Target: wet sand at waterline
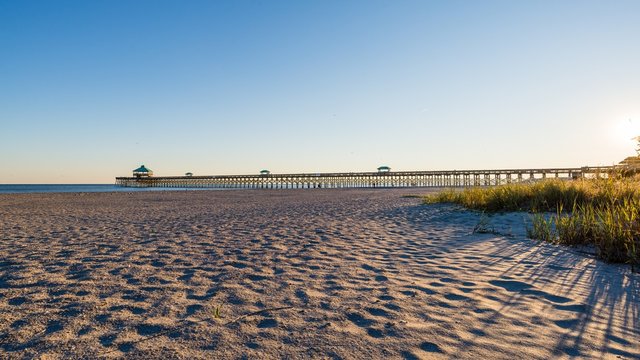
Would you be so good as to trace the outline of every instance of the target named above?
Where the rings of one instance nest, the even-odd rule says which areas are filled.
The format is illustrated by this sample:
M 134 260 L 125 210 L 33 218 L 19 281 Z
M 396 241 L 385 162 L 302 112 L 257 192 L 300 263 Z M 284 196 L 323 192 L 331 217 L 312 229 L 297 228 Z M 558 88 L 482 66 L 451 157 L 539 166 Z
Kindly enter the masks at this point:
M 465 358 L 469 359 L 640 358 L 640 274 L 632 274 L 628 266 L 606 264 L 576 250 L 532 241 L 525 237 L 526 213 L 503 214 L 491 217 L 492 234 L 472 234 L 482 215 L 448 205 L 421 205 L 420 199 L 401 196 L 430 190 L 311 190 L 166 192 L 0 195 L 0 358 L 225 358 L 281 358 L 406 359 Z

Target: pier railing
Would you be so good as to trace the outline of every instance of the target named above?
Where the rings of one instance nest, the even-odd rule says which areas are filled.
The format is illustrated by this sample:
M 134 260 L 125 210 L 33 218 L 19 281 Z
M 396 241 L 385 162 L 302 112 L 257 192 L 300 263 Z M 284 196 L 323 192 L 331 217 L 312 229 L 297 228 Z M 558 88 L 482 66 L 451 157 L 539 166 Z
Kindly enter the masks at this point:
M 297 188 L 372 188 L 395 187 L 456 187 L 489 186 L 511 183 L 536 181 L 547 178 L 574 179 L 592 177 L 606 177 L 617 167 L 609 166 L 600 167 L 525 169 L 479 170 L 414 171 L 385 172 L 329 173 L 315 173 L 250 175 L 188 176 L 150 177 L 116 177 L 116 185 L 126 187 L 196 188 L 270 188 L 274 189 Z

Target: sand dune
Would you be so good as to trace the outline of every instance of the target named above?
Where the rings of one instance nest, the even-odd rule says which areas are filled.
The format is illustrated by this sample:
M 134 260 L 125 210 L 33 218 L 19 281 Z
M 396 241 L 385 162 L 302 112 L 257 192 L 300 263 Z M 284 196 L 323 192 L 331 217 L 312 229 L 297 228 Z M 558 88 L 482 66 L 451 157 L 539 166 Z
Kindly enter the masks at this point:
M 0 195 L 0 358 L 259 358 L 427 359 L 436 358 L 498 359 L 601 358 L 640 358 L 640 277 L 625 266 L 606 264 L 578 251 L 525 239 L 526 214 L 504 214 L 490 219 L 494 234 L 471 234 L 481 215 L 446 205 L 421 206 L 419 199 L 400 196 L 417 190 L 384 190 L 209 191 L 75 194 Z M 285 308 L 240 318 L 253 312 L 276 307 Z M 221 319 L 212 315 L 220 305 Z

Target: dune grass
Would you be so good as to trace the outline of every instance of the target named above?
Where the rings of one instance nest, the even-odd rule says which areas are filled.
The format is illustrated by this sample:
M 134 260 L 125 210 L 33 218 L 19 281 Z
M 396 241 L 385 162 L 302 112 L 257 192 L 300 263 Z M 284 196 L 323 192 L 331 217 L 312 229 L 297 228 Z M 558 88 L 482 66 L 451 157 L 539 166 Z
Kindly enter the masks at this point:
M 522 211 L 540 212 L 547 211 L 555 211 L 560 207 L 571 210 L 574 205 L 585 205 L 604 206 L 612 203 L 621 204 L 627 199 L 640 198 L 640 180 L 632 179 L 602 179 L 567 181 L 552 179 L 533 183 L 517 183 L 485 188 L 467 188 L 462 191 L 450 189 L 425 197 L 425 203 L 440 203 L 445 202 L 459 204 L 471 209 L 489 212 Z
M 595 245 L 598 256 L 606 261 L 628 263 L 635 267 L 640 266 L 640 180 L 636 178 L 607 179 L 580 180 L 572 181 L 549 180 L 525 184 L 511 184 L 487 188 L 468 188 L 462 191 L 448 190 L 425 197 L 425 203 L 439 203 L 444 202 L 460 204 L 468 208 L 488 212 L 517 211 L 529 211 L 534 213 L 532 226 L 527 230 L 530 238 L 566 245 Z M 552 216 L 542 214 L 549 211 L 553 212 Z

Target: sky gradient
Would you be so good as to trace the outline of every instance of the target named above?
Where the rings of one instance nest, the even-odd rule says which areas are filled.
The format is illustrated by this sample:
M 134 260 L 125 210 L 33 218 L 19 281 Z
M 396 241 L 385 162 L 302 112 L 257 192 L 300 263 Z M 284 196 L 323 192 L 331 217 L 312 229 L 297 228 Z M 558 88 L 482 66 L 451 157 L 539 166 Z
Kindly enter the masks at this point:
M 295 172 L 370 171 L 387 164 L 394 170 L 427 170 L 611 165 L 634 153 L 633 136 L 640 135 L 640 1 L 142 1 L 0 1 L 0 183 L 112 183 L 115 176 L 127 176 L 142 163 L 161 175 L 251 174 L 267 168 L 274 173 Z

